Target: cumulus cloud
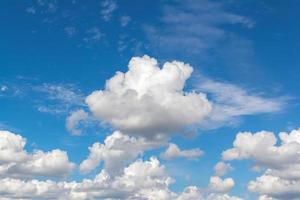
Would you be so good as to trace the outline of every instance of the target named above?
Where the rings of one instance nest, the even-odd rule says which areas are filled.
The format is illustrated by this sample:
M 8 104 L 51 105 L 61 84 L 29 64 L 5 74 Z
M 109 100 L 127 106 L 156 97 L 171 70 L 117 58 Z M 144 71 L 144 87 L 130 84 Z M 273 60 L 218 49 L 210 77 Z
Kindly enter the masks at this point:
M 216 176 L 223 176 L 229 172 L 229 171 L 233 170 L 233 167 L 228 163 L 222 162 L 218 162 L 214 167 L 214 169 Z
M 171 200 L 175 199 L 180 200 L 187 200 L 222 199 L 235 200 L 239 198 L 231 197 L 227 194 L 217 193 L 210 192 L 208 193 L 203 193 L 200 189 L 195 186 L 189 186 L 181 193 L 176 193 L 170 190 L 169 187 L 174 181 L 167 173 L 165 167 L 161 165 L 158 159 L 152 156 L 150 159 L 145 161 L 137 160 L 124 169 L 120 175 L 112 177 L 104 168 L 94 179 L 85 179 L 80 182 L 56 182 L 48 180 L 44 181 L 40 181 L 35 179 L 31 180 L 24 180 L 9 178 L 0 179 L 0 194 L 3 198 L 22 199 L 30 199 L 34 198 L 45 199 L 68 199 L 73 200 L 78 199 L 82 200 L 95 199 L 138 199 L 161 200 Z M 216 186 L 216 188 L 221 188 L 224 186 Z M 223 184 L 228 181 L 221 181 Z M 223 190 L 221 191 L 227 191 L 227 189 Z
M 76 166 L 68 160 L 68 156 L 66 152 L 57 149 L 47 152 L 36 150 L 32 153 L 28 153 L 24 148 L 26 144 L 26 139 L 19 135 L 12 133 L 8 131 L 0 131 L 0 177 L 4 177 L 7 176 L 11 177 L 50 176 L 64 176 L 70 173 L 73 169 Z
M 78 125 L 83 122 L 86 122 L 88 118 L 88 113 L 81 109 L 80 109 L 73 112 L 67 117 L 66 122 L 66 127 L 69 132 L 73 135 L 81 135 L 82 132 L 79 128 L 78 130 Z
M 150 141 L 143 138 L 138 138 L 132 137 L 125 135 L 118 131 L 116 131 L 105 139 L 104 144 L 98 143 L 93 144 L 89 149 L 90 152 L 88 158 L 80 164 L 80 171 L 83 173 L 87 173 L 91 171 L 97 167 L 102 160 L 104 163 L 104 169 L 111 174 L 117 174 L 128 164 L 142 154 L 145 150 L 160 146 L 166 143 L 163 141 Z
M 161 157 L 167 160 L 170 160 L 182 157 L 183 158 L 191 159 L 195 159 L 203 155 L 205 153 L 198 148 L 185 150 L 181 150 L 176 144 L 170 143 L 166 151 L 161 154 Z
M 261 131 L 256 133 L 246 132 L 238 133 L 233 144 L 234 147 L 223 152 L 222 156 L 224 160 L 235 160 L 250 159 L 255 161 L 256 166 L 254 167 L 264 170 L 264 175 L 257 177 L 255 181 L 250 181 L 248 185 L 248 190 L 252 192 L 260 194 L 264 198 L 293 199 L 300 196 L 299 182 L 300 174 L 300 129 L 296 130 L 292 130 L 290 133 L 284 132 L 279 133 L 280 143 L 277 140 L 277 138 L 273 132 Z
M 178 131 L 184 127 L 193 124 L 200 123 L 203 118 L 209 114 L 211 106 L 204 94 L 192 92 L 183 92 L 186 80 L 190 77 L 193 70 L 191 66 L 178 61 L 166 62 L 161 69 L 156 60 L 147 56 L 141 57 L 134 57 L 130 60 L 127 73 L 118 72 L 111 79 L 107 80 L 105 89 L 101 90 L 95 91 L 86 98 L 86 102 L 96 118 L 105 123 L 108 123 L 119 130 L 128 133 L 137 133 L 148 137 L 152 137 L 167 133 Z
M 214 176 L 210 178 L 209 187 L 210 191 L 212 191 L 218 193 L 227 193 L 233 188 L 234 184 L 235 184 L 233 179 L 231 178 L 225 178 L 223 181 L 220 177 L 216 176 Z

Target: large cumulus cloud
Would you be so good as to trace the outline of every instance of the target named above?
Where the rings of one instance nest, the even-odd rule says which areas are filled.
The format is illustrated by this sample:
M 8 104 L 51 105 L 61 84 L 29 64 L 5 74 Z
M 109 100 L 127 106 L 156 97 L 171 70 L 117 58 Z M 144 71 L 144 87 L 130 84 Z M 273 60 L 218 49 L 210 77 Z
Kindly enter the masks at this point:
M 186 81 L 191 75 L 193 69 L 190 65 L 177 61 L 167 62 L 160 68 L 156 60 L 147 56 L 141 57 L 133 57 L 129 63 L 127 72 L 118 72 L 106 82 L 106 86 L 104 90 L 95 91 L 86 98 L 86 102 L 93 113 L 102 122 L 110 124 L 117 129 L 127 133 L 138 133 L 148 137 L 154 136 L 177 131 L 186 126 L 200 122 L 203 118 L 209 114 L 211 106 L 204 94 L 192 92 L 185 92 L 184 89 Z

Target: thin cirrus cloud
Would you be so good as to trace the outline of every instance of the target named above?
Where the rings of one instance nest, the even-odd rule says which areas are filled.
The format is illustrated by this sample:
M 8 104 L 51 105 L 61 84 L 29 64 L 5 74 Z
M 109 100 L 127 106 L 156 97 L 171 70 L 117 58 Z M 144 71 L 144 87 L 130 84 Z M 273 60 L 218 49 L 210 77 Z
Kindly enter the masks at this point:
M 202 123 L 202 127 L 210 129 L 213 128 L 218 128 L 225 125 L 233 126 L 238 124 L 242 116 L 273 113 L 277 113 L 283 111 L 287 103 L 288 98 L 283 96 L 281 97 L 266 97 L 260 94 L 252 93 L 245 89 L 239 86 L 229 83 L 220 82 L 201 75 L 196 82 L 195 86 L 199 91 L 204 92 L 210 96 L 209 100 L 212 104 L 213 108 L 208 118 Z
M 224 41 L 225 37 L 228 40 L 228 36 L 233 34 L 233 33 L 223 28 L 224 25 L 241 25 L 247 28 L 252 28 L 255 23 L 247 17 L 235 14 L 227 10 L 221 2 L 203 0 L 199 1 L 191 0 L 186 0 L 182 1 L 177 1 L 174 3 L 164 5 L 160 19 L 160 21 L 164 28 L 162 28 L 152 25 L 144 25 L 145 34 L 146 34 L 151 42 L 151 45 L 165 52 L 180 52 L 183 48 L 185 53 L 187 51 L 190 53 L 205 53 L 208 49 L 212 50 L 220 44 L 220 41 Z M 182 48 L 178 48 L 179 45 Z

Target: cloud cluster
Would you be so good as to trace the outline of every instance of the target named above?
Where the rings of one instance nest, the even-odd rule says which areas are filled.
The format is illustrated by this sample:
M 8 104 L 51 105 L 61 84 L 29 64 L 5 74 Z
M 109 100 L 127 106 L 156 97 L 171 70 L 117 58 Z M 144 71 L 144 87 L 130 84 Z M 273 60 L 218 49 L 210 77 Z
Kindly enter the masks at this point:
M 265 131 L 257 132 L 258 133 L 244 132 L 238 133 L 233 144 L 233 148 L 223 152 L 222 156 L 224 160 L 237 160 L 250 159 L 255 161 L 255 168 L 258 169 L 264 170 L 264 174 L 248 184 L 248 190 L 252 192 L 257 193 L 265 197 L 269 197 L 281 199 L 292 199 L 300 196 L 299 180 L 300 176 L 300 129 L 294 130 L 289 133 L 283 132 L 279 133 L 280 143 L 279 145 L 274 133 Z
M 156 137 L 168 133 L 177 131 L 186 126 L 198 123 L 211 111 L 211 106 L 204 94 L 192 92 L 183 92 L 186 80 L 191 76 L 193 68 L 187 64 L 175 61 L 171 62 L 166 62 L 161 69 L 156 60 L 147 56 L 141 57 L 134 57 L 130 60 L 127 73 L 118 72 L 111 79 L 107 80 L 105 89 L 101 90 L 95 91 L 86 98 L 86 102 L 95 117 L 105 123 L 108 123 L 117 129 L 127 133 L 137 133 L 147 137 Z
M 114 133 L 110 135 L 104 140 L 104 144 L 98 143 L 94 143 L 89 149 L 90 152 L 88 158 L 80 164 L 80 171 L 83 173 L 87 173 L 91 171 L 97 167 L 102 160 L 104 163 L 104 169 L 111 174 L 117 174 L 128 164 L 134 160 L 140 155 L 142 155 L 144 151 L 153 148 L 158 147 L 165 144 L 165 141 L 150 141 L 143 138 L 138 138 L 132 137 L 125 135 L 119 131 L 115 131 Z
M 59 150 L 54 150 L 50 152 L 34 151 L 33 153 L 29 153 L 24 150 L 26 139 L 19 135 L 6 131 L 0 131 L 0 195 L 2 199 L 57 199 L 78 200 L 101 199 L 125 199 L 130 200 L 137 199 L 160 200 L 187 200 L 222 199 L 235 200 L 240 198 L 228 196 L 229 193 L 235 182 L 230 178 L 222 179 L 215 176 L 211 178 L 208 187 L 202 189 L 195 186 L 188 186 L 180 193 L 173 192 L 170 188 L 170 184 L 174 183 L 174 179 L 169 176 L 165 168 L 156 157 L 152 157 L 148 160 L 137 159 L 138 154 L 142 154 L 144 150 L 161 144 L 158 142 L 152 143 L 144 138 L 134 138 L 117 131 L 106 138 L 104 144 L 94 144 L 90 149 L 90 154 L 87 160 L 83 161 L 79 169 L 88 171 L 96 167 L 102 159 L 104 162 L 104 167 L 99 174 L 92 179 L 84 179 L 81 181 L 73 181 L 51 180 L 39 179 L 40 176 L 50 177 L 53 176 L 65 176 L 74 168 L 74 164 L 69 161 L 66 153 Z
M 176 144 L 170 143 L 166 151 L 161 154 L 161 157 L 167 160 L 170 160 L 182 157 L 183 158 L 192 159 L 196 159 L 204 154 L 205 153 L 198 148 L 191 149 L 185 150 L 181 150 Z
M 19 135 L 12 133 L 8 131 L 0 131 L 0 177 L 21 177 L 44 176 L 56 176 L 56 177 L 68 175 L 73 169 L 75 165 L 69 161 L 67 153 L 58 149 L 53 150 L 48 152 L 44 152 L 40 150 L 36 150 L 32 153 L 28 153 L 24 148 L 26 143 L 26 139 Z

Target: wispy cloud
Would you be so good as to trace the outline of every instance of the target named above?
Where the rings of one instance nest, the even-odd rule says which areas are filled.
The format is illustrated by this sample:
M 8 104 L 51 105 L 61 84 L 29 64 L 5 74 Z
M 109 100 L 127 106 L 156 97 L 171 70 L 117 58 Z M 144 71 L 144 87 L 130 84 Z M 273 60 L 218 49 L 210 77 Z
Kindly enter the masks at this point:
M 180 51 L 184 49 L 184 53 L 203 53 L 203 52 L 216 47 L 218 43 L 233 33 L 223 27 L 226 25 L 240 25 L 246 28 L 251 28 L 254 26 L 254 22 L 250 19 L 244 16 L 238 15 L 226 10 L 225 6 L 221 3 L 205 0 L 198 1 L 192 0 L 185 0 L 183 1 L 176 1 L 176 3 L 168 4 L 163 7 L 162 16 L 161 15 L 159 25 L 145 25 L 145 31 L 153 47 L 161 49 L 168 52 Z
M 108 21 L 110 20 L 112 16 L 114 11 L 118 8 L 118 6 L 116 2 L 112 0 L 104 0 L 101 4 L 101 14 L 102 18 L 104 21 Z
M 200 92 L 204 92 L 208 94 L 209 98 L 213 105 L 213 108 L 211 113 L 207 120 L 204 123 L 204 127 L 209 128 L 215 128 L 224 125 L 235 125 L 239 121 L 240 117 L 248 115 L 254 115 L 268 113 L 275 113 L 283 110 L 286 105 L 288 98 L 283 96 L 279 97 L 266 97 L 266 95 L 258 94 L 260 93 L 251 92 L 246 89 L 236 85 L 213 80 L 203 76 L 199 77 L 198 82 L 196 86 Z
M 127 16 L 122 16 L 120 19 L 120 23 L 122 27 L 124 27 L 128 25 L 131 20 L 131 17 Z

